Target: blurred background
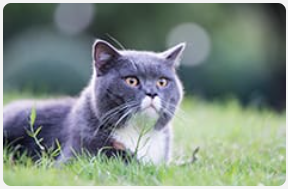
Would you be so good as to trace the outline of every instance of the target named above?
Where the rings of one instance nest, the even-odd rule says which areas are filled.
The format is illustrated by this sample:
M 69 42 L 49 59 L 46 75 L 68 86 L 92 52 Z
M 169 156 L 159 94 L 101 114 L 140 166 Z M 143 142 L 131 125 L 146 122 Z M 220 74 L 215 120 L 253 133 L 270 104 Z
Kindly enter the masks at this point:
M 267 107 L 280 111 L 286 109 L 286 14 L 285 7 L 280 4 L 7 4 L 4 9 L 4 59 L 3 63 L 4 73 L 4 93 L 29 91 L 33 93 L 47 93 L 53 95 L 64 94 L 77 95 L 90 79 L 91 69 L 91 46 L 96 38 L 101 38 L 110 42 L 120 48 L 113 38 L 117 39 L 125 48 L 131 49 L 161 51 L 180 42 L 187 41 L 187 48 L 183 57 L 182 64 L 179 68 L 178 72 L 186 90 L 186 96 L 193 96 L 210 101 L 237 98 L 244 106 Z

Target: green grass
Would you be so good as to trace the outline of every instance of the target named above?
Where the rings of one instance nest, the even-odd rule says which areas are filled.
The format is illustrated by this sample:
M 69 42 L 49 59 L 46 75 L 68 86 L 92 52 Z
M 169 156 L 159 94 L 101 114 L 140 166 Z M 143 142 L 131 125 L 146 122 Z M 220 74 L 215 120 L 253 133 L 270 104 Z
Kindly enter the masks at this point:
M 181 158 L 190 158 L 193 150 L 198 146 L 201 148 L 197 155 L 198 159 L 195 164 L 180 167 L 173 164 L 169 166 L 138 165 L 134 162 L 127 166 L 118 160 L 102 161 L 98 157 L 92 158 L 79 157 L 70 164 L 65 165 L 61 168 L 55 168 L 52 162 L 43 158 L 43 160 L 37 163 L 33 163 L 28 158 L 24 156 L 18 161 L 11 161 L 11 154 L 4 149 L 3 177 L 6 185 L 281 185 L 285 182 L 286 176 L 286 112 L 279 113 L 269 110 L 257 110 L 253 108 L 243 108 L 234 100 L 230 100 L 224 103 L 217 102 L 209 103 L 204 102 L 198 99 L 193 98 L 184 100 L 183 104 L 174 121 L 174 160 Z M 29 97 L 29 94 L 19 95 L 14 93 L 12 94 L 4 94 L 4 104 L 19 98 Z

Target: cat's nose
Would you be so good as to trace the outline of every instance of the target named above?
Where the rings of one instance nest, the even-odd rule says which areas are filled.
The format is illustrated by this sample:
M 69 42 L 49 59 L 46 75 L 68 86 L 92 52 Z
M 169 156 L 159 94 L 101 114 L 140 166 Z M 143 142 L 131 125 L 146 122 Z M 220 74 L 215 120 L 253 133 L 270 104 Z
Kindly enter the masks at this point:
M 157 95 L 157 93 L 146 93 L 146 95 L 152 98 L 152 99 L 156 97 Z

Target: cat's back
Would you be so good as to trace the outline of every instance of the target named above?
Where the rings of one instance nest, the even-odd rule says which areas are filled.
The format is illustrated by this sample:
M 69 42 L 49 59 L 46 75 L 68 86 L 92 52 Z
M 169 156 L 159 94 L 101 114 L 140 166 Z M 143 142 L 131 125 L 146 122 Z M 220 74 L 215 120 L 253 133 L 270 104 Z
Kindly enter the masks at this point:
M 25 100 L 20 100 L 12 102 L 4 106 L 3 113 L 3 119 L 4 123 L 10 119 L 15 119 L 22 114 L 26 116 L 29 116 L 32 108 L 35 108 L 36 112 L 37 115 L 41 116 L 42 114 L 59 116 L 59 115 L 67 113 L 75 102 L 75 98 L 61 98 L 57 99 L 36 100 L 29 99 Z

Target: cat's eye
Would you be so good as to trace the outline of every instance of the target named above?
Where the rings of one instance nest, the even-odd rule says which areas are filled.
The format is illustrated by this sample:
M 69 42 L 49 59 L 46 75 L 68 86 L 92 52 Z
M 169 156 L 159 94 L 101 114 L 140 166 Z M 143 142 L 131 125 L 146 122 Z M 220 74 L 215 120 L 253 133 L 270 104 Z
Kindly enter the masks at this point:
M 168 83 L 168 80 L 165 78 L 160 78 L 157 82 L 157 86 L 160 87 L 166 87 Z
M 138 78 L 131 76 L 127 77 L 125 79 L 126 84 L 132 87 L 135 87 L 139 85 L 139 81 Z

